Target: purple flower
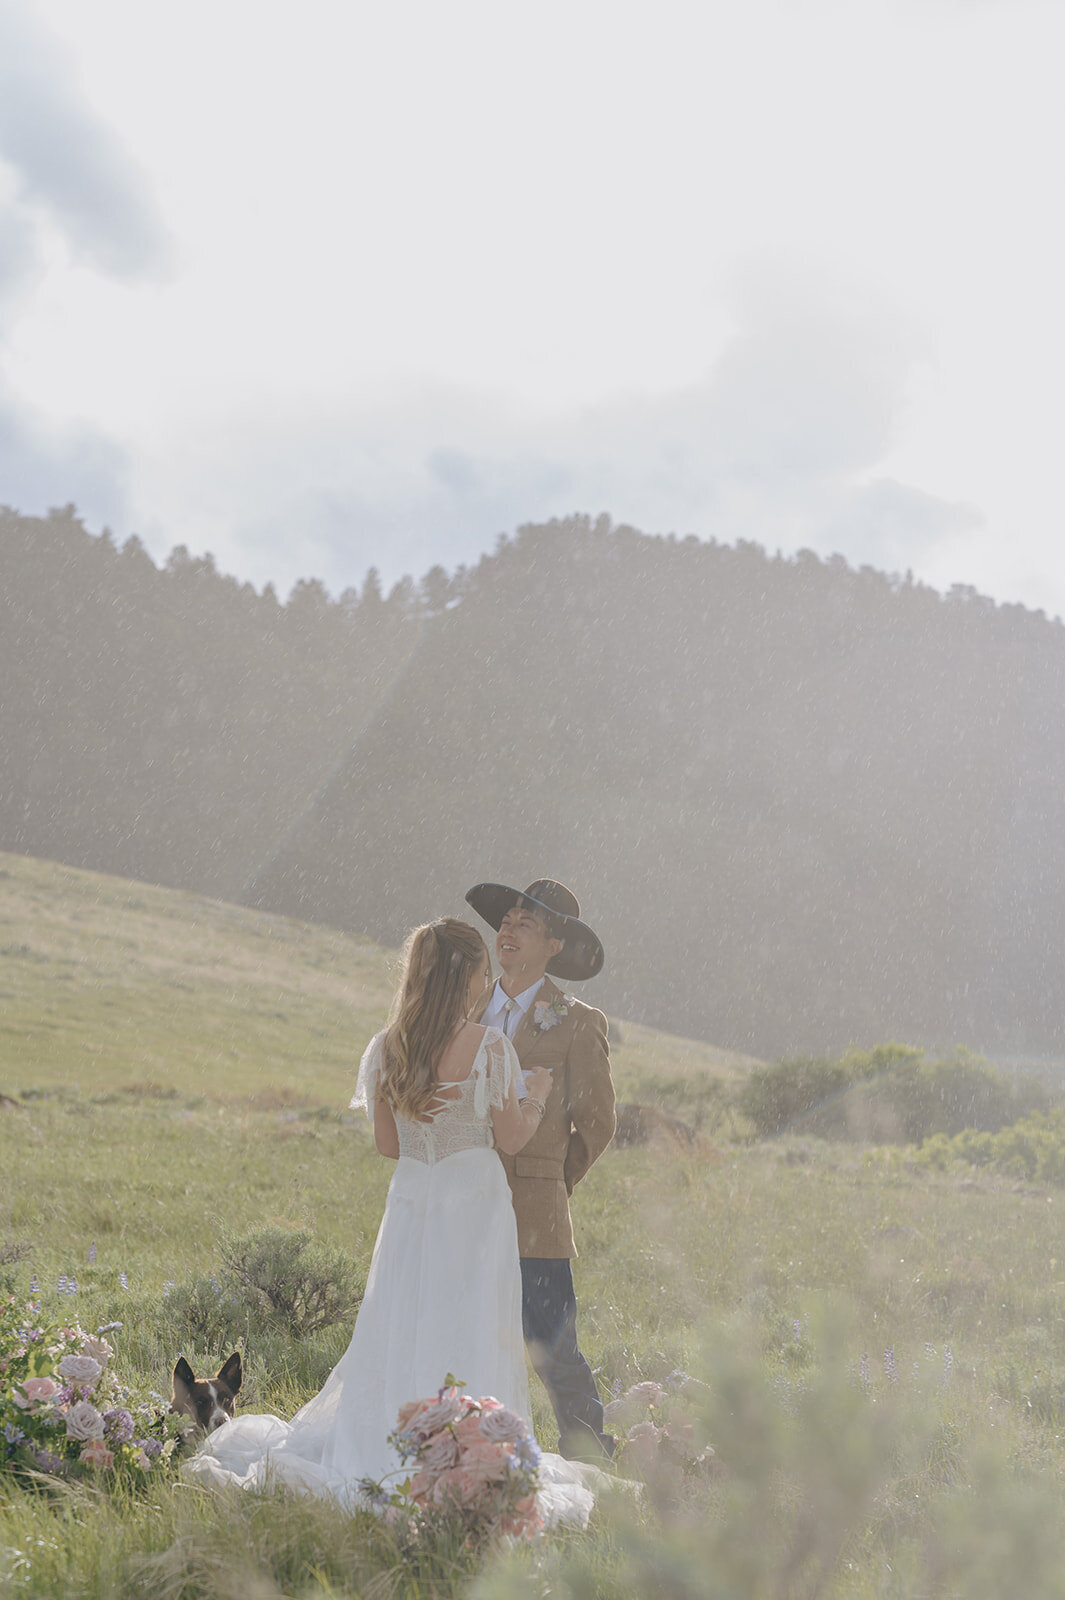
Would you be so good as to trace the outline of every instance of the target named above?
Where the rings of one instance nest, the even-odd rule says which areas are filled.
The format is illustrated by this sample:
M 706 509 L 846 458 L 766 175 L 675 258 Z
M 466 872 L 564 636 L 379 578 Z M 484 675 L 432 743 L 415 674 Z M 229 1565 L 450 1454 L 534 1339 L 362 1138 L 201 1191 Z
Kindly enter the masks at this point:
M 64 1464 L 61 1456 L 45 1449 L 39 1449 L 34 1452 L 34 1459 L 38 1467 L 45 1472 L 54 1473 L 60 1470 Z
M 894 1386 L 897 1382 L 897 1374 L 893 1347 L 889 1347 L 885 1348 L 883 1361 L 885 1374 L 890 1384 Z
M 145 1455 L 150 1459 L 156 1458 L 161 1452 L 163 1447 L 160 1441 L 153 1439 L 141 1442 Z
M 123 1444 L 128 1442 L 132 1439 L 134 1431 L 134 1422 L 131 1414 L 126 1408 L 118 1407 L 107 1411 L 103 1415 L 105 1433 L 109 1440 L 116 1444 Z
M 128 1277 L 124 1271 L 119 1274 L 119 1281 L 120 1285 L 123 1289 L 128 1291 L 129 1288 Z
M 95 1264 L 97 1257 L 97 1247 L 95 1242 L 92 1242 L 89 1247 L 87 1255 L 88 1264 L 92 1265 Z
M 13 1447 L 24 1441 L 26 1437 L 25 1432 L 13 1424 L 9 1423 L 5 1425 L 4 1436 L 7 1443 Z

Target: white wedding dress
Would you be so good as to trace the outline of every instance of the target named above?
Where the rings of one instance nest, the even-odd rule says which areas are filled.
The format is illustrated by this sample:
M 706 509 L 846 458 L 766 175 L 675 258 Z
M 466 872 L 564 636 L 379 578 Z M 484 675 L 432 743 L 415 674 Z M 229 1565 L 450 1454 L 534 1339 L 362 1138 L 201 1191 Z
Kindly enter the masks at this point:
M 527 1419 L 530 1407 L 521 1317 L 521 1285 L 516 1226 L 508 1183 L 493 1143 L 491 1107 L 501 1108 L 521 1078 L 517 1054 L 500 1030 L 487 1028 L 469 1073 L 426 1122 L 396 1116 L 400 1150 L 351 1343 L 320 1391 L 287 1423 L 272 1415 L 240 1414 L 207 1437 L 182 1470 L 202 1481 L 261 1490 L 274 1481 L 330 1497 L 351 1508 L 368 1503 L 359 1483 L 367 1479 L 390 1486 L 408 1475 L 388 1441 L 402 1404 L 437 1393 L 449 1373 L 473 1396 L 491 1395 Z M 586 1523 L 594 1498 L 587 1484 L 596 1472 L 547 1454 L 542 1458 L 539 1508 L 547 1523 Z M 382 1058 L 383 1032 L 372 1040 L 362 1059 L 352 1106 L 364 1108 L 372 1121 Z

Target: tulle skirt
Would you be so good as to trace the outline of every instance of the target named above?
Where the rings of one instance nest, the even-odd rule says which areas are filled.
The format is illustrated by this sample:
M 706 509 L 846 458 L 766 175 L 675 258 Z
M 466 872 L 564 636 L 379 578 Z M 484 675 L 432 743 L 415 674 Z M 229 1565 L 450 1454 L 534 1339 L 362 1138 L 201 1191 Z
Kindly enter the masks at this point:
M 494 1149 L 464 1149 L 433 1165 L 400 1157 L 390 1186 L 362 1303 L 349 1347 L 319 1392 L 287 1423 L 272 1415 L 241 1414 L 209 1436 L 184 1469 L 189 1474 L 210 1483 L 261 1489 L 276 1481 L 330 1496 L 350 1507 L 365 1502 L 359 1486 L 366 1479 L 389 1484 L 407 1475 L 388 1440 L 402 1403 L 435 1394 L 450 1376 L 473 1396 L 492 1395 L 527 1419 L 530 1409 L 521 1317 L 521 1286 L 515 1218 L 505 1173 Z M 564 1464 L 553 1458 L 545 1462 L 545 1477 L 569 1477 Z

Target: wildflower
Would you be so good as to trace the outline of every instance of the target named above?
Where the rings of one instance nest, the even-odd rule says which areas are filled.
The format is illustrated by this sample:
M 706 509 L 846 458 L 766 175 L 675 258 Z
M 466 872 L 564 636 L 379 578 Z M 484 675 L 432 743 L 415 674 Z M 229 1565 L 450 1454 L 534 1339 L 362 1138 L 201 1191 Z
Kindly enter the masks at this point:
M 4 1436 L 7 1443 L 13 1447 L 24 1441 L 26 1437 L 25 1433 L 12 1423 L 5 1424 Z
M 885 1374 L 890 1384 L 894 1386 L 897 1382 L 897 1374 L 893 1347 L 888 1346 L 885 1350 L 883 1360 Z
M 129 1288 L 128 1277 L 124 1271 L 119 1274 L 119 1282 L 122 1289 L 128 1291 Z
M 87 1255 L 88 1264 L 92 1265 L 95 1264 L 97 1257 L 97 1247 L 95 1242 L 92 1242 L 89 1247 Z
M 947 1387 L 951 1384 L 953 1365 L 953 1357 L 951 1347 L 948 1345 L 944 1347 L 943 1366 L 943 1372 L 941 1383 L 942 1387 Z
M 113 1443 L 120 1445 L 128 1442 L 133 1438 L 134 1430 L 133 1416 L 125 1407 L 118 1407 L 105 1412 L 103 1416 L 106 1437 Z

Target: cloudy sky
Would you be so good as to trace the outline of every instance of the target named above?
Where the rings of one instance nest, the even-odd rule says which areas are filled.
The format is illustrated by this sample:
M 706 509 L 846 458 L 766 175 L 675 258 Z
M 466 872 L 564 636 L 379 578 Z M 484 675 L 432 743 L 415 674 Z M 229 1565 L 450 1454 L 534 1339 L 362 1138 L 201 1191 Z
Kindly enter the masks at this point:
M 1065 100 L 1059 87 L 1065 28 L 1059 0 L 487 0 L 0 0 L 0 501 L 30 513 L 74 501 L 91 529 L 138 534 L 159 561 L 179 542 L 258 585 L 318 575 L 335 594 L 377 565 L 386 579 L 470 561 L 522 523 L 580 511 L 659 531 L 814 550 L 1064 613 L 1065 245 L 1059 219 Z

